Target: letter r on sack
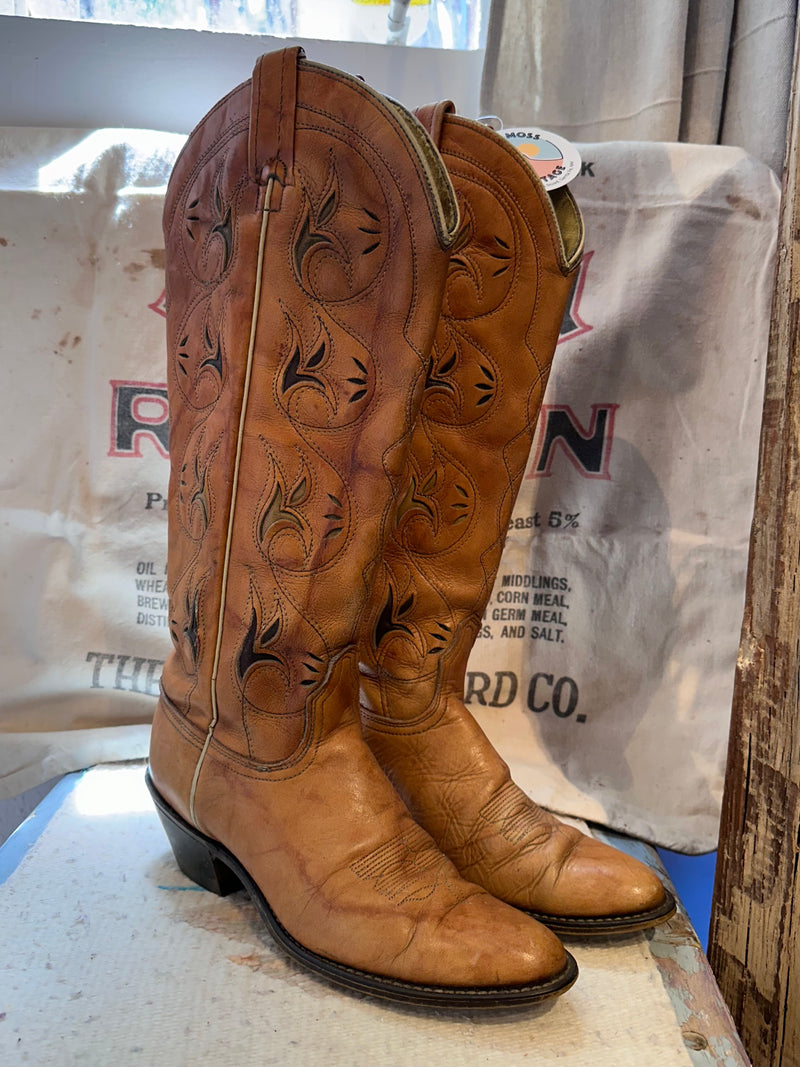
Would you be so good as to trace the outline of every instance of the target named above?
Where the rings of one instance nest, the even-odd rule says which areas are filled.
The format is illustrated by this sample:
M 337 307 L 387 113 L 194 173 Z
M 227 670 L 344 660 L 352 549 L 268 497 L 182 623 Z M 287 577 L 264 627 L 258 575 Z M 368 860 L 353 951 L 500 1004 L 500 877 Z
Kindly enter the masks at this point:
M 149 440 L 161 456 L 167 458 L 169 454 L 169 414 L 166 384 L 157 383 L 111 380 L 112 389 L 111 423 L 109 456 L 142 456 L 141 446 L 143 440 Z

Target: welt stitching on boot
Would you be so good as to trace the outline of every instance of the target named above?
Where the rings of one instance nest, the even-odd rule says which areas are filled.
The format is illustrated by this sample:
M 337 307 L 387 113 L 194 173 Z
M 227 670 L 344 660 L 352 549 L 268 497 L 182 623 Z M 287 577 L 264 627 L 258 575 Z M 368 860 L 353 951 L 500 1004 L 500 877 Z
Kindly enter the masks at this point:
M 450 184 L 436 151 L 414 119 L 353 77 L 307 61 L 297 48 L 260 58 L 252 78 L 225 97 L 193 131 L 173 171 L 165 206 L 171 471 L 168 563 L 173 649 L 164 669 L 152 734 L 149 785 L 180 867 L 199 884 L 221 895 L 244 886 L 276 940 L 296 961 L 345 987 L 411 1003 L 483 1007 L 529 1004 L 564 991 L 577 975 L 574 961 L 551 931 L 463 879 L 425 831 L 416 825 L 362 738 L 358 709 L 357 630 L 386 534 L 422 388 L 458 214 Z
M 504 139 L 482 125 L 452 115 L 452 104 L 446 102 L 417 112 L 439 147 L 457 193 L 463 229 L 453 252 L 419 420 L 414 428 L 403 493 L 362 638 L 362 717 L 368 742 L 417 821 L 424 826 L 465 877 L 562 932 L 605 934 L 647 928 L 674 912 L 674 901 L 648 867 L 560 822 L 533 803 L 510 778 L 509 771 L 463 703 L 465 670 L 498 569 L 507 528 L 528 455 L 568 295 L 575 278 L 583 240 L 581 216 L 567 189 L 556 190 L 551 200 L 531 168 Z

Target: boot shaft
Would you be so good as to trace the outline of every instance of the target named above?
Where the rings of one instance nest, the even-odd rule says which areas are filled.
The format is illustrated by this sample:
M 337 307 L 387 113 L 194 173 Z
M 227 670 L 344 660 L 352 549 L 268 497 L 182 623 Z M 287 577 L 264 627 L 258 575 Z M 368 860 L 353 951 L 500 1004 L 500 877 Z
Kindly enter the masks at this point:
M 389 702 L 395 713 L 411 718 L 425 713 L 442 687 L 461 695 L 464 669 L 499 567 L 506 531 L 530 449 L 568 296 L 579 265 L 583 235 L 581 215 L 567 190 L 557 190 L 552 200 L 526 161 L 503 138 L 482 125 L 449 113 L 453 105 L 443 104 L 418 112 L 441 152 L 458 195 L 462 226 L 452 254 L 420 415 L 410 446 L 405 488 L 387 549 L 365 643 L 367 704 L 379 717 Z M 381 702 L 375 688 L 385 685 L 398 694 Z
M 391 506 L 393 481 L 402 468 L 409 426 L 417 411 L 457 213 L 447 174 L 413 118 L 353 77 L 306 61 L 298 48 L 262 57 L 252 78 L 223 99 L 192 133 L 171 177 L 165 208 L 170 446 L 169 576 L 173 652 L 164 669 L 164 694 L 195 729 L 213 729 L 215 741 L 260 764 L 287 761 L 308 744 L 314 732 L 306 712 L 309 699 L 324 687 L 336 660 L 352 644 Z

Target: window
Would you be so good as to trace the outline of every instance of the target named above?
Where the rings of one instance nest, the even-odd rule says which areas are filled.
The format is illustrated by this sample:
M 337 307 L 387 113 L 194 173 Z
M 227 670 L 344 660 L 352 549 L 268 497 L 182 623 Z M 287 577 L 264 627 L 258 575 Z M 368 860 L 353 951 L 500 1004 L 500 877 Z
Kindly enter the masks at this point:
M 484 16 L 489 0 L 337 0 L 336 0 L 0 0 L 0 14 L 28 15 L 39 18 L 220 31 L 229 33 L 267 35 L 280 38 L 295 37 L 326 40 L 408 45 L 456 50 L 474 50 L 481 47 Z

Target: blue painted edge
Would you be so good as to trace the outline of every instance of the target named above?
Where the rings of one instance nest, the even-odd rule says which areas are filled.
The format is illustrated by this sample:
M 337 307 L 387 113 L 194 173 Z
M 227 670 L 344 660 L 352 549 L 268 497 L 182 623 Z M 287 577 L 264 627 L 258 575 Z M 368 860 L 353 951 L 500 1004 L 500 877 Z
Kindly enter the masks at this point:
M 659 847 L 657 851 L 660 859 L 678 893 L 701 943 L 704 953 L 707 950 L 717 855 L 716 851 L 695 855 L 685 854 Z
M 17 869 L 25 857 L 86 771 L 79 771 L 65 775 L 41 801 L 31 813 L 0 847 L 0 885 L 4 884 Z

